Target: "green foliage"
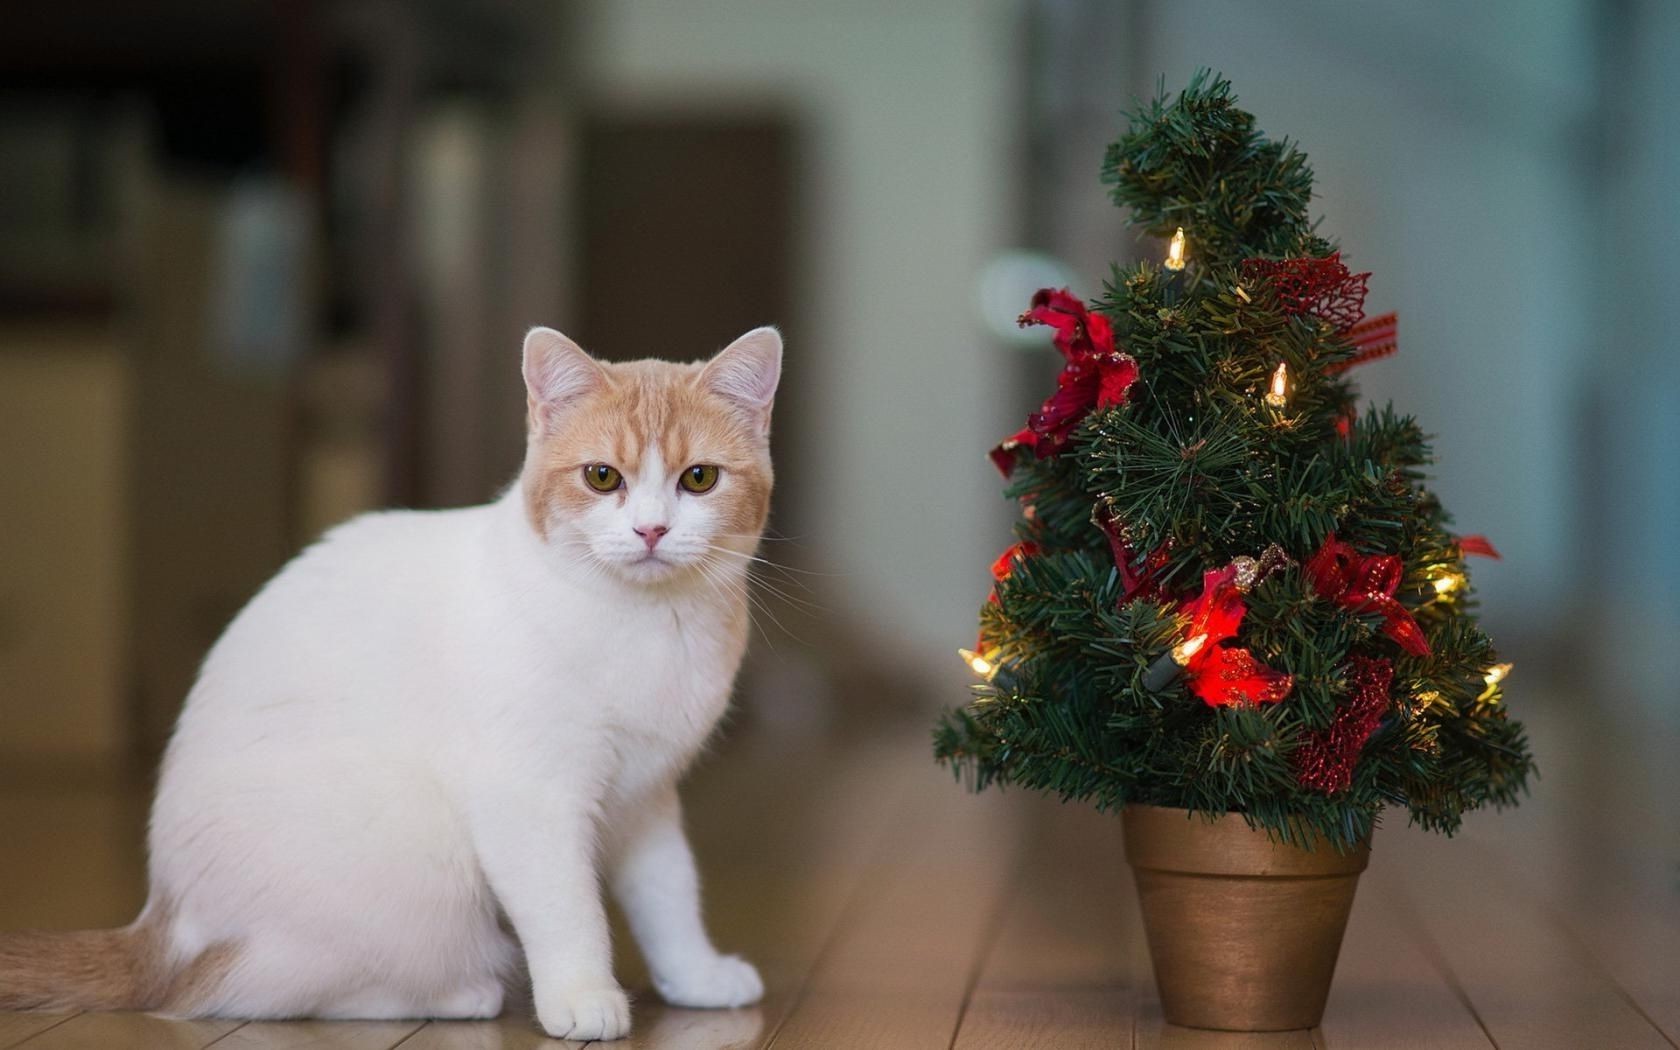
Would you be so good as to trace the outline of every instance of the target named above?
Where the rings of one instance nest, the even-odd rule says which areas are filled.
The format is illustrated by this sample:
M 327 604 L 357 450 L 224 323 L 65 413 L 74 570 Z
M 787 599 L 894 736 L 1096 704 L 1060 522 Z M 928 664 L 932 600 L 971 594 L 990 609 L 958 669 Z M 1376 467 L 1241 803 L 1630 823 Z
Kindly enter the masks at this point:
M 1158 237 L 1186 229 L 1190 264 L 1176 275 L 1150 263 L 1115 269 L 1097 304 L 1141 372 L 1124 405 L 1087 415 L 1064 452 L 1041 459 L 1021 455 L 1007 492 L 1029 510 L 1016 529 L 1040 551 L 1019 561 L 981 613 L 982 634 L 998 673 L 935 730 L 935 753 L 976 786 L 1015 784 L 1113 808 L 1132 802 L 1179 806 L 1213 815 L 1234 812 L 1288 841 L 1311 829 L 1342 848 L 1369 834 L 1383 806 L 1405 807 L 1416 824 L 1452 833 L 1470 808 L 1515 804 L 1533 768 L 1521 725 L 1507 717 L 1499 687 L 1486 679 L 1498 656 L 1476 622 L 1473 590 L 1446 512 L 1424 483 L 1430 448 L 1414 419 L 1368 406 L 1344 435 L 1337 424 L 1354 414 L 1356 392 L 1336 367 L 1355 351 L 1328 321 L 1284 309 L 1263 287 L 1238 289 L 1242 259 L 1327 254 L 1308 218 L 1312 173 L 1294 145 L 1264 138 L 1220 77 L 1201 72 L 1177 98 L 1159 98 L 1139 111 L 1106 155 L 1102 178 L 1135 223 Z M 1180 603 L 1200 592 L 1201 574 L 1277 544 L 1293 561 L 1252 588 L 1237 643 L 1295 680 L 1290 695 L 1280 703 L 1212 707 L 1191 694 L 1182 680 L 1154 693 L 1143 686 L 1147 670 L 1185 636 Z M 1432 650 L 1426 658 L 1407 653 L 1382 632 L 1382 618 L 1320 598 L 1300 568 L 1332 532 L 1367 554 L 1396 554 L 1405 568 L 1396 597 L 1414 615 Z M 1326 729 L 1349 699 L 1348 666 L 1353 655 L 1384 658 L 1393 664 L 1392 706 L 1360 752 L 1349 787 L 1329 794 L 1302 786 L 1294 760 L 1308 734 Z M 1106 539 L 1091 517 L 1097 504 L 1113 509 L 1134 549 L 1162 559 L 1156 575 L 1173 599 L 1120 602 L 1121 582 Z M 1263 398 L 1279 361 L 1287 364 L 1292 387 L 1282 408 Z

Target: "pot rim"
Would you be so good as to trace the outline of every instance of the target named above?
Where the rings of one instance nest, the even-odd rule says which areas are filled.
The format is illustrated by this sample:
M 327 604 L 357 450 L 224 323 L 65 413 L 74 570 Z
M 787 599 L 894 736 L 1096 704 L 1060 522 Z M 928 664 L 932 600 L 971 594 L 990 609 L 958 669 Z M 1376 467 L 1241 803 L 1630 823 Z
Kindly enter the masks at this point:
M 1250 828 L 1242 814 L 1232 813 L 1210 820 L 1185 808 L 1127 803 L 1121 814 L 1127 861 L 1136 869 L 1231 877 L 1320 878 L 1355 876 L 1368 866 L 1369 840 L 1342 854 L 1321 835 L 1313 832 L 1311 848 L 1283 844 L 1272 839 L 1265 830 Z

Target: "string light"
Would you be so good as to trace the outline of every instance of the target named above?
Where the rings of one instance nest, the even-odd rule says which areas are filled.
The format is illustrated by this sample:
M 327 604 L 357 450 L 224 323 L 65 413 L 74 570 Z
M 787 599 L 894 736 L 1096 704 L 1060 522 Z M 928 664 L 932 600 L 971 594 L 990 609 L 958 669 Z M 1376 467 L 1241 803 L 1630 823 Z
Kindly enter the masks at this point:
M 1145 673 L 1143 684 L 1144 689 L 1151 692 L 1159 692 L 1176 680 L 1190 661 L 1207 643 L 1207 633 L 1198 633 L 1173 647 L 1151 664 Z
M 1436 578 L 1433 582 L 1433 588 L 1438 596 L 1445 597 L 1461 589 L 1465 583 L 1465 578 L 1461 573 L 1451 572 Z
M 1280 362 L 1271 377 L 1269 390 L 1265 397 L 1265 402 L 1275 408 L 1283 408 L 1287 403 L 1288 377 L 1288 371 L 1286 362 Z
M 1186 263 L 1185 233 L 1183 228 L 1179 226 L 1169 242 L 1168 253 L 1164 265 L 1166 269 L 1175 273 L 1182 270 Z
M 1417 694 L 1416 700 L 1421 710 L 1434 710 L 1438 709 L 1444 711 L 1450 710 L 1450 705 L 1439 691 L 1433 690 L 1427 690 Z
M 995 676 L 997 669 L 995 664 L 979 653 L 968 649 L 959 649 L 958 654 L 962 659 L 977 676 L 989 681 Z

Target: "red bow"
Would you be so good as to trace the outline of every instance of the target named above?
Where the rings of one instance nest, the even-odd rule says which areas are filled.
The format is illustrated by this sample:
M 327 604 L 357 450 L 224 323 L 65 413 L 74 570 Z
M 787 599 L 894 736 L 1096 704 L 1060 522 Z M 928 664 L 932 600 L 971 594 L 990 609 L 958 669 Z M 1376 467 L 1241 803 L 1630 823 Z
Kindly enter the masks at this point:
M 1185 663 L 1185 675 L 1192 692 L 1210 706 L 1256 705 L 1281 701 L 1292 691 L 1293 677 L 1264 665 L 1246 648 L 1218 644 L 1235 636 L 1247 609 L 1236 583 L 1237 566 L 1204 572 L 1203 593 L 1180 608 L 1190 621 L 1184 647 L 1196 646 Z
M 1428 657 L 1431 648 L 1411 613 L 1394 598 L 1403 573 L 1402 559 L 1394 555 L 1360 555 L 1352 545 L 1340 542 L 1332 532 L 1303 568 L 1317 594 L 1356 613 L 1375 612 L 1385 620 L 1384 632 L 1409 653 Z
M 1017 451 L 1028 447 L 1039 459 L 1059 452 L 1066 446 L 1076 425 L 1093 409 L 1124 404 L 1128 388 L 1137 379 L 1138 369 L 1134 358 L 1116 350 L 1111 325 L 1105 315 L 1089 313 L 1084 304 L 1065 290 L 1042 289 L 1033 297 L 1031 308 L 1018 318 L 1020 326 L 1047 325 L 1054 330 L 1053 343 L 1067 362 L 1057 379 L 1057 388 L 1029 418 L 1026 426 L 991 450 L 989 455 L 1004 477 L 1012 472 Z

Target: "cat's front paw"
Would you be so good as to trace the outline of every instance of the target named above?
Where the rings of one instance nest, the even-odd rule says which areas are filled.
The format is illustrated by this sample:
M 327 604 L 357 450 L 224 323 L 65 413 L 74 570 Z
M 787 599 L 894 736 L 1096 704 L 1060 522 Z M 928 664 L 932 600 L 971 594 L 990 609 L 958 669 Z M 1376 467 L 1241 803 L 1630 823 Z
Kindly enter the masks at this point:
M 700 1008 L 733 1008 L 758 1002 L 764 994 L 763 983 L 755 967 L 738 956 L 713 955 L 656 976 L 655 985 L 662 997 L 673 1006 Z
M 540 1025 L 550 1037 L 580 1041 L 620 1039 L 630 1033 L 630 1006 L 626 994 L 616 986 L 571 989 L 545 996 L 539 995 L 536 1010 Z

